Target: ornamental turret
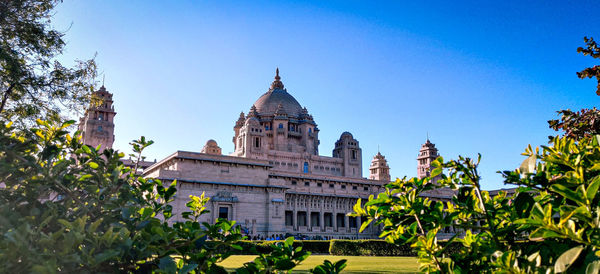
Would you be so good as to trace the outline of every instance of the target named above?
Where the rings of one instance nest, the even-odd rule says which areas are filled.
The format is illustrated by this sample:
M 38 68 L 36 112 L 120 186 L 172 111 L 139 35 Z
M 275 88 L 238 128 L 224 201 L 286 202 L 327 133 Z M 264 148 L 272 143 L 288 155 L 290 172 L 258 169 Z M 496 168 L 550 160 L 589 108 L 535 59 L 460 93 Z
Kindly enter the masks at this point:
M 389 182 L 391 181 L 391 179 L 389 171 L 390 169 L 386 159 L 385 158 L 379 151 L 374 157 L 369 168 L 370 172 L 369 179 L 374 180 Z
M 112 148 L 114 141 L 114 118 L 116 114 L 114 110 L 113 102 L 112 98 L 113 94 L 107 91 L 103 84 L 98 91 L 92 92 L 92 103 L 85 113 L 84 117 L 80 118 L 78 129 L 81 132 L 83 144 L 96 148 L 99 144 L 102 149 Z
M 429 176 L 432 169 L 431 164 L 438 156 L 439 158 L 438 150 L 433 143 L 430 142 L 428 137 L 425 144 L 422 145 L 417 158 L 418 162 L 418 167 L 417 165 L 418 172 L 417 178 L 421 179 Z

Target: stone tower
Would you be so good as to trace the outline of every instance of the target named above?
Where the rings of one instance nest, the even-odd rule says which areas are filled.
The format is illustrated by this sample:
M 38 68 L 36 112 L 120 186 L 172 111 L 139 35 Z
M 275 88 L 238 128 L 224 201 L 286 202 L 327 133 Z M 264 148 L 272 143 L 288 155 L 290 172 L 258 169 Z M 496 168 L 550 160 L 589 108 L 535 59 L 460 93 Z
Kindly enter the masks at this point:
M 386 159 L 385 158 L 379 151 L 378 154 L 374 156 L 369 169 L 370 171 L 369 179 L 389 182 L 391 179 L 389 172 L 389 166 Z
M 114 95 L 107 91 L 103 85 L 99 90 L 93 92 L 94 103 L 86 110 L 84 117 L 80 118 L 78 129 L 82 135 L 82 140 L 84 144 L 95 148 L 99 145 L 101 145 L 101 149 L 112 148 L 114 140 L 114 118 L 116 114 L 114 110 L 112 96 Z
M 435 144 L 431 143 L 429 139 L 427 139 L 426 143 L 422 145 L 417 158 L 418 162 L 418 178 L 421 179 L 426 177 L 430 175 L 431 167 L 431 163 L 439 156 L 437 148 L 436 149 Z
M 362 178 L 362 151 L 357 140 L 353 138 L 352 134 L 348 132 L 344 132 L 340 137 L 340 139 L 335 143 L 335 147 L 333 151 L 333 157 L 343 159 L 343 167 L 344 165 L 342 176 L 351 177 L 355 177 Z

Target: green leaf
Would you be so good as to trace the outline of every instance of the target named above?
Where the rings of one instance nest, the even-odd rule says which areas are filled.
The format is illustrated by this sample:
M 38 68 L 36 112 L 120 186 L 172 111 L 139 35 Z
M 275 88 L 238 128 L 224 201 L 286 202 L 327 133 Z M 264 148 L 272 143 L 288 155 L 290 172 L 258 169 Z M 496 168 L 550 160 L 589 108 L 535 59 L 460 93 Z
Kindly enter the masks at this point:
M 168 256 L 164 256 L 166 257 L 161 258 L 159 264 L 159 268 L 167 273 L 176 273 L 177 267 L 176 268 L 176 263 L 174 262 L 172 257 Z
M 586 274 L 599 274 L 600 272 L 600 259 L 589 264 L 588 265 L 586 269 Z
M 186 274 L 195 269 L 198 267 L 198 264 L 186 264 L 188 265 L 184 265 L 178 272 L 180 274 Z
M 572 248 L 562 254 L 557 260 L 554 267 L 554 271 L 557 273 L 561 273 L 566 271 L 577 259 L 581 253 L 584 248 L 583 246 L 578 246 L 573 248 Z
M 117 250 L 108 250 L 98 254 L 94 257 L 95 263 L 96 265 L 101 263 L 111 258 L 119 255 L 121 253 Z
M 327 274 L 327 272 L 328 271 L 324 270 L 323 266 L 319 265 L 320 266 L 316 266 L 311 272 L 314 274 Z
M 94 162 L 89 162 L 88 164 L 91 168 L 96 169 L 100 166 L 96 163 Z
M 564 197 L 580 204 L 585 204 L 585 197 L 582 197 L 581 195 L 565 186 L 561 184 L 554 184 L 549 188 L 553 191 L 563 196 Z
M 519 169 L 522 174 L 533 173 L 535 172 L 535 167 L 536 161 L 537 159 L 535 154 L 532 154 L 532 155 L 525 159 L 520 166 Z
M 279 270 L 289 270 L 295 267 L 297 265 L 289 259 L 281 259 L 283 260 L 279 260 L 275 265 L 275 267 Z
M 597 192 L 600 187 L 600 175 L 595 177 L 591 180 L 591 181 L 590 185 L 587 188 L 586 194 L 587 198 L 591 201 L 594 200 L 595 196 Z
M 289 237 L 285 239 L 285 245 L 288 246 L 292 246 L 294 241 L 294 237 Z

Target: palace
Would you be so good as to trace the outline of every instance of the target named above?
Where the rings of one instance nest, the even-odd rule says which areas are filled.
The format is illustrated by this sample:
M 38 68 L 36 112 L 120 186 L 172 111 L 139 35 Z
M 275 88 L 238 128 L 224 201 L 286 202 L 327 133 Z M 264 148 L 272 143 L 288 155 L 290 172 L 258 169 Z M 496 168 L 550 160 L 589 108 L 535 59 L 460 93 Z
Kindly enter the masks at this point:
M 172 207 L 176 219 L 183 210 L 191 195 L 206 195 L 211 198 L 207 206 L 211 213 L 203 216 L 202 221 L 212 222 L 218 218 L 224 218 L 236 221 L 249 236 L 264 238 L 274 235 L 294 235 L 314 239 L 349 238 L 377 238 L 380 229 L 371 225 L 362 233 L 357 233 L 363 220 L 345 215 L 351 211 L 358 198 L 367 199 L 369 195 L 377 195 L 390 180 L 390 167 L 381 152 L 374 156 L 369 167 L 369 177 L 364 179 L 362 172 L 362 151 L 359 143 L 350 132 L 343 132 L 335 143 L 331 157 L 319 155 L 319 129 L 312 115 L 285 88 L 277 69 L 275 77 L 268 90 L 254 102 L 247 114 L 241 113 L 233 128 L 233 154 L 223 156 L 221 147 L 213 140 L 209 140 L 200 152 L 178 151 L 157 162 L 144 162 L 142 173 L 144 177 L 159 178 L 166 184 L 176 180 L 178 191 Z M 112 107 L 112 96 L 103 86 L 96 93 L 105 101 L 101 106 L 90 108 L 80 122 L 79 128 L 83 132 L 84 142 L 93 146 L 111 147 L 114 139 L 113 130 L 114 107 Z M 431 161 L 437 157 L 437 149 L 428 139 L 421 149 L 417 160 L 419 177 L 428 176 Z

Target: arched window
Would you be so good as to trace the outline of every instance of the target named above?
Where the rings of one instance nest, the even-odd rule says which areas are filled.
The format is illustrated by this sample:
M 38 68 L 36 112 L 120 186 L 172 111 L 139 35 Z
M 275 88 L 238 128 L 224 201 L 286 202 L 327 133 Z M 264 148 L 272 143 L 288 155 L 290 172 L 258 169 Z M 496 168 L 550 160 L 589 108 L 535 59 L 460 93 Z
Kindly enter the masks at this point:
M 283 125 L 281 122 L 278 126 L 278 128 L 283 129 Z
M 306 173 L 308 173 L 309 166 L 308 162 L 304 162 L 303 172 Z

